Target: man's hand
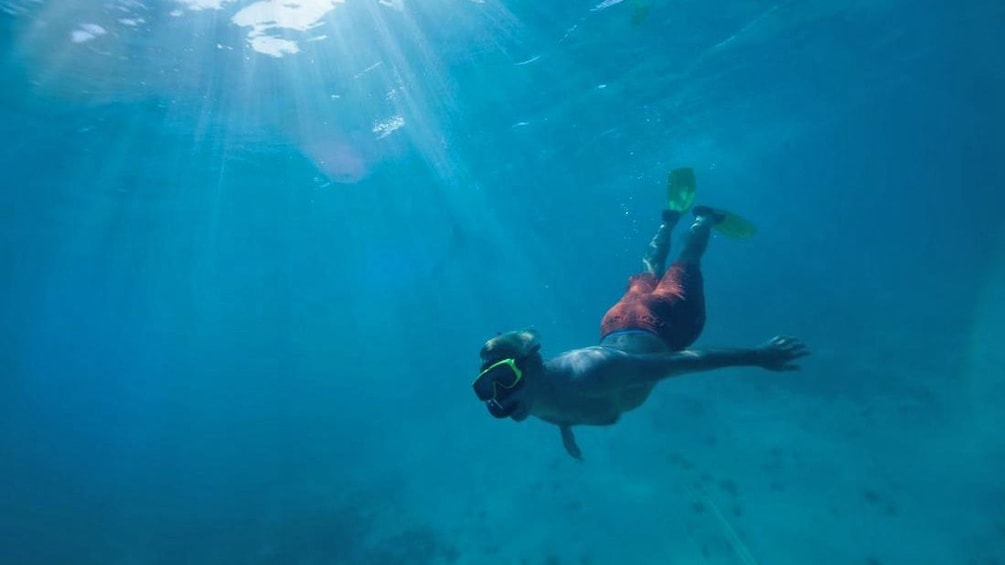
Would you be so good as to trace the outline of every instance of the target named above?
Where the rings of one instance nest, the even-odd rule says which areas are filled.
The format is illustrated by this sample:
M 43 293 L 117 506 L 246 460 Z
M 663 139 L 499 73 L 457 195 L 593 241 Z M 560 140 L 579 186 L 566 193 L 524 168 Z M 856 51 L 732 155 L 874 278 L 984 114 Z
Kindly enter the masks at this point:
M 810 354 L 806 346 L 799 340 L 793 337 L 777 336 L 757 348 L 757 365 L 765 369 L 775 371 L 794 371 L 800 368 L 792 361 Z
M 582 462 L 582 453 L 576 442 L 575 438 L 570 425 L 560 425 L 561 435 L 564 447 L 571 457 Z

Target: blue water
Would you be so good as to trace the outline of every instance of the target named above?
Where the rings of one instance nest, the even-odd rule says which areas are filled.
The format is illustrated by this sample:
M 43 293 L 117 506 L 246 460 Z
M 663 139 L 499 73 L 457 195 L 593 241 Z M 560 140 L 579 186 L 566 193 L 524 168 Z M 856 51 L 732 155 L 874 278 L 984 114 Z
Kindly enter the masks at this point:
M 1005 6 L 999 1 L 622 2 L 440 1 L 332 2 L 6 0 L 0 14 L 0 166 L 0 563 L 587 564 L 1005 564 L 1005 223 Z M 614 427 L 576 429 L 585 462 L 567 457 L 553 425 L 493 420 L 470 391 L 481 344 L 498 331 L 533 326 L 541 332 L 545 355 L 596 343 L 601 315 L 618 299 L 659 219 L 666 171 L 682 165 L 696 169 L 699 201 L 736 210 L 758 223 L 752 240 L 713 239 L 704 264 L 709 323 L 697 346 L 753 346 L 778 333 L 800 336 L 814 351 L 795 375 L 737 368 L 673 379 Z

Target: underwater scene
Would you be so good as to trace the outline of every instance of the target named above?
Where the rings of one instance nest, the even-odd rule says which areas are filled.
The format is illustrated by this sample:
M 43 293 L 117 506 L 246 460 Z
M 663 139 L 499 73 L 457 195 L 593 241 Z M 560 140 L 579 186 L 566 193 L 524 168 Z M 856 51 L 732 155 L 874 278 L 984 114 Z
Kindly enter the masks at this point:
M 722 0 L 0 0 L 0 369 L 0 564 L 725 565 L 1005 565 L 1005 4 L 1000 0 Z

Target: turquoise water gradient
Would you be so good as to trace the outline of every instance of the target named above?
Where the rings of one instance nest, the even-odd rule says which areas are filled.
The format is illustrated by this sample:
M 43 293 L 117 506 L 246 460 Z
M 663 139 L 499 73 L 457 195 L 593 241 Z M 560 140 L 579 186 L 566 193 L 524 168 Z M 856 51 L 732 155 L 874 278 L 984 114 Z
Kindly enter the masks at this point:
M 1005 8 L 999 0 L 756 1 L 302 0 L 0 0 L 0 452 L 0 564 L 734 564 L 1005 564 L 1005 248 Z M 614 427 L 576 429 L 585 462 L 569 459 L 552 425 L 493 420 L 471 391 L 480 345 L 497 331 L 534 326 L 548 355 L 597 342 L 602 313 L 619 298 L 658 222 L 667 169 L 694 166 L 700 202 L 740 211 L 760 227 L 751 240 L 713 239 L 704 264 L 709 321 L 697 346 L 753 346 L 779 333 L 800 336 L 814 351 L 797 374 L 734 369 L 673 379 Z

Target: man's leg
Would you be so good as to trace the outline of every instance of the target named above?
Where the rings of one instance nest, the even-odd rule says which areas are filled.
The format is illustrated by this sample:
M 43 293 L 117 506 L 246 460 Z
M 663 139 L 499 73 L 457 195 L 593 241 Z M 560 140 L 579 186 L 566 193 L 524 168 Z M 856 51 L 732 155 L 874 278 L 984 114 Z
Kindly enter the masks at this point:
M 643 272 L 661 277 L 664 271 L 671 244 L 671 234 L 681 216 L 680 212 L 669 210 L 663 210 L 662 223 L 647 248 L 643 260 Z
M 712 227 L 722 220 L 722 213 L 717 210 L 703 206 L 696 206 L 694 210 L 695 220 L 689 229 L 682 248 L 678 261 L 699 264 L 707 248 L 710 238 Z
M 695 219 L 685 237 L 680 254 L 661 278 L 653 294 L 656 301 L 652 308 L 662 321 L 665 329 L 660 335 L 665 344 L 673 351 L 683 350 L 695 342 L 702 332 L 706 320 L 701 259 L 709 243 L 712 226 L 721 221 L 721 212 L 701 206 L 694 208 Z

